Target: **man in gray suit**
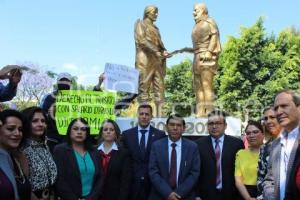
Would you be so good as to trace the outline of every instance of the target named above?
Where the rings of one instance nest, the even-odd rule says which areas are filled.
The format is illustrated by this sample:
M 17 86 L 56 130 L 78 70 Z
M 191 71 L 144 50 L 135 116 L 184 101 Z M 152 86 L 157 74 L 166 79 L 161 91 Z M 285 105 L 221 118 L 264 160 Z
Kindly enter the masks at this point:
M 271 148 L 271 152 L 268 165 L 268 172 L 266 176 L 265 180 L 263 184 L 263 194 L 265 200 L 282 200 L 285 198 L 286 186 L 289 180 L 290 176 L 291 168 L 294 161 L 297 148 L 299 144 L 300 136 L 299 124 L 300 120 L 300 94 L 294 91 L 290 90 L 283 90 L 275 96 L 274 106 L 277 119 L 283 129 L 280 137 L 273 142 Z

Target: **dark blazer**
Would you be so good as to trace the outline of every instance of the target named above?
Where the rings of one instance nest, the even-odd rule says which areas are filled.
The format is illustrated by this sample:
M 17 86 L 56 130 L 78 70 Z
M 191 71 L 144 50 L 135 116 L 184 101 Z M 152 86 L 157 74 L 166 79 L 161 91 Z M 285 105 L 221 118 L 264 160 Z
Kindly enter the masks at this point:
M 53 156 L 57 166 L 58 172 L 58 177 L 57 181 L 55 185 L 55 189 L 58 196 L 59 196 L 64 200 L 78 200 L 82 195 L 82 188 L 79 167 L 77 163 L 75 154 L 71 146 L 65 143 L 55 146 Z M 89 200 L 99 200 L 102 190 L 103 182 L 103 175 L 101 170 L 100 161 L 101 158 L 97 150 L 89 150 L 90 155 L 94 163 L 95 167 L 95 171 L 93 187 L 91 192 L 86 199 Z
M 130 156 L 128 150 L 120 148 L 117 151 L 113 150 L 112 153 L 108 166 L 107 173 L 104 180 L 103 191 L 103 196 L 104 200 L 125 200 L 129 199 L 129 195 L 131 182 L 132 172 L 131 167 Z
M 216 195 L 216 160 L 214 150 L 211 139 L 211 136 L 205 136 L 197 141 L 201 159 L 201 167 L 200 169 L 201 173 L 199 178 L 198 187 L 198 195 L 201 199 L 206 200 L 213 200 L 217 199 Z M 234 172 L 235 168 L 235 158 L 237 151 L 244 148 L 243 142 L 239 139 L 228 135 L 224 135 L 224 140 L 221 158 L 222 174 L 222 199 L 227 200 L 235 200 L 237 196 L 237 190 L 235 186 Z
M 300 143 L 299 141 L 298 146 L 296 153 L 294 162 L 292 166 L 291 171 L 290 177 L 288 180 L 286 190 L 286 195 L 284 200 L 299 200 L 300 198 L 300 192 L 297 188 L 296 183 L 296 179 L 297 171 L 300 170 Z
M 169 165 L 168 142 L 168 138 L 164 138 L 155 142 L 154 141 L 151 151 L 149 165 L 149 175 L 152 185 L 149 200 L 164 200 L 168 199 L 169 194 L 173 191 L 170 186 L 169 185 Z M 180 169 L 178 179 L 178 185 L 174 192 L 180 195 L 182 200 L 195 200 L 196 195 L 195 188 L 200 172 L 200 159 L 197 144 L 194 142 L 184 138 L 182 138 L 181 153 L 181 158 Z
M 150 126 L 148 141 L 147 140 L 146 156 L 144 157 L 142 156 L 139 144 L 138 135 L 138 128 L 136 125 L 136 127 L 126 130 L 122 133 L 122 143 L 124 147 L 128 149 L 131 157 L 132 163 L 133 174 L 131 192 L 131 198 L 129 199 L 140 200 L 137 196 L 140 192 L 141 191 L 148 193 L 150 189 L 150 182 L 148 176 L 148 169 L 149 157 L 152 143 L 157 140 L 162 138 L 166 136 L 165 132 Z

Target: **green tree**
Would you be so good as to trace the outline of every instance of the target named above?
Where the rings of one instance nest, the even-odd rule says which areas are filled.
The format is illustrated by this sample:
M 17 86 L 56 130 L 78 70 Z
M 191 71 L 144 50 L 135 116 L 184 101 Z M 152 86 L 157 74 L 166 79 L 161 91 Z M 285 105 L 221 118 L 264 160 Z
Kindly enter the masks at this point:
M 287 88 L 298 90 L 300 89 L 300 39 L 299 32 L 292 28 L 282 31 L 277 38 L 273 35 L 267 36 L 264 30 L 263 23 L 263 19 L 259 18 L 257 22 L 250 28 L 241 28 L 241 33 L 240 38 L 230 37 L 224 46 L 219 62 L 219 72 L 215 79 L 215 87 L 217 98 L 217 104 L 221 107 L 233 114 L 258 118 L 264 106 L 272 104 L 275 93 L 282 89 Z
M 167 109 L 169 113 L 174 112 L 181 114 L 183 116 L 190 116 L 194 111 L 195 102 L 195 98 L 192 87 L 192 64 L 191 60 L 186 59 L 179 64 L 171 67 L 167 69 L 167 74 L 165 80 Z

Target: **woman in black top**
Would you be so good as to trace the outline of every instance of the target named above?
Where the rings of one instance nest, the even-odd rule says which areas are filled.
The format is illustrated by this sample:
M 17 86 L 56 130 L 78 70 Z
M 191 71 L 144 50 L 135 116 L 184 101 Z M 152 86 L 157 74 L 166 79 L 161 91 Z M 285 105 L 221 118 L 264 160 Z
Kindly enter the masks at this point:
M 87 121 L 82 118 L 72 120 L 68 127 L 66 139 L 67 139 L 67 143 L 63 143 L 55 146 L 53 155 L 58 169 L 58 178 L 55 184 L 56 194 L 64 200 L 76 200 L 80 199 L 91 200 L 99 200 L 102 187 L 103 178 L 100 163 L 100 156 L 95 148 L 93 148 L 91 142 L 90 129 Z
M 101 165 L 104 172 L 104 184 L 103 193 L 100 200 L 127 200 L 129 197 L 130 186 L 131 180 L 131 168 L 129 152 L 125 149 L 119 145 L 120 129 L 114 120 L 106 119 L 102 124 L 99 135 L 101 136 L 100 144 L 98 148 L 99 152 L 101 156 Z

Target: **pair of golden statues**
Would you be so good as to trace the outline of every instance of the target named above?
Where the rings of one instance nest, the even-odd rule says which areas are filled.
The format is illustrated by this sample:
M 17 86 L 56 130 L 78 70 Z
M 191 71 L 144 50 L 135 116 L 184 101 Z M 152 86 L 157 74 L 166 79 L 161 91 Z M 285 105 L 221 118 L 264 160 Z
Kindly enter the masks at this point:
M 204 116 L 213 109 L 214 94 L 213 89 L 213 80 L 215 73 L 216 75 L 218 58 L 221 51 L 220 38 L 218 28 L 214 20 L 208 16 L 208 11 L 206 5 L 198 3 L 199 4 L 195 4 L 193 13 L 195 21 L 195 25 L 192 31 L 193 48 L 185 48 L 175 51 L 172 53 L 168 53 L 162 42 L 159 30 L 154 23 L 156 21 L 158 13 L 158 8 L 152 5 L 145 8 L 143 20 L 138 19 L 135 25 L 136 60 L 135 65 L 140 72 L 139 83 L 139 94 L 138 99 L 139 103 L 145 103 L 150 101 L 149 93 L 151 88 L 153 89 L 154 97 L 154 102 L 158 105 L 164 103 L 164 92 L 165 88 L 164 83 L 164 78 L 166 74 L 166 59 L 177 53 L 188 52 L 194 54 L 193 69 L 193 87 L 196 98 L 197 107 L 196 108 L 196 116 Z

